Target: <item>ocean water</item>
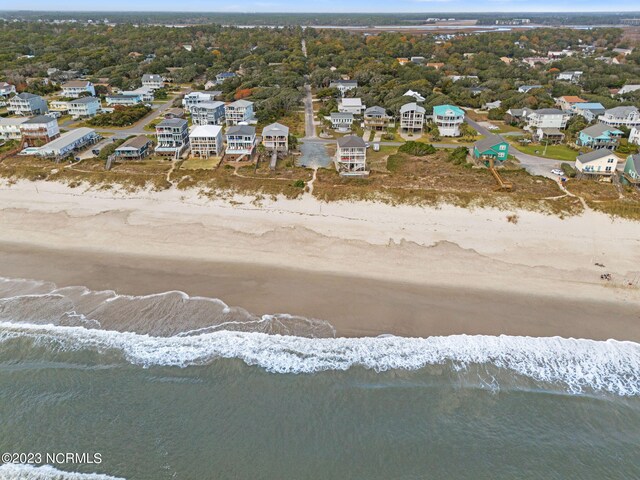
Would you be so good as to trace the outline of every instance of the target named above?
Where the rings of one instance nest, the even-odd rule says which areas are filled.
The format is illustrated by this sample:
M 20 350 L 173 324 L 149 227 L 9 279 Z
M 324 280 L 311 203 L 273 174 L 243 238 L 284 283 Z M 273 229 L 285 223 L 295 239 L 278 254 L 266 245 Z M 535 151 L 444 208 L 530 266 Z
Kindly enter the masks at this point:
M 0 479 L 484 479 L 640 479 L 640 345 L 630 342 L 488 336 L 337 338 L 329 322 L 279 314 L 259 317 L 216 299 L 192 298 L 178 291 L 136 298 L 77 287 L 61 289 L 46 282 L 0 279 L 0 453 L 61 454 L 87 454 L 66 460 L 0 464 Z

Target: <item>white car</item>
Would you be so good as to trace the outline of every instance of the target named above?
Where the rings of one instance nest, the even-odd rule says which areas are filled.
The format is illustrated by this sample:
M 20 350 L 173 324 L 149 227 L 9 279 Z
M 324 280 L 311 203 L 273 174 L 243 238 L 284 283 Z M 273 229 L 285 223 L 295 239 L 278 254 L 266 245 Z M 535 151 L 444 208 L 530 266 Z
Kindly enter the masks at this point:
M 552 169 L 551 172 L 552 174 L 560 176 L 564 175 L 564 172 L 560 169 L 555 168 L 557 169 Z

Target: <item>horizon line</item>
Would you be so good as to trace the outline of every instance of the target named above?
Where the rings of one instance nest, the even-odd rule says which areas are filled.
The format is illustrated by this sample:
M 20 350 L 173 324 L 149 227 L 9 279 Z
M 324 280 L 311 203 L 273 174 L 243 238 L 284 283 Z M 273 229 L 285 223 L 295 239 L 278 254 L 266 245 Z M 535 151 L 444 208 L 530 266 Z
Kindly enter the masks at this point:
M 436 15 L 455 14 L 465 14 L 469 15 L 486 14 L 532 14 L 536 15 L 547 14 L 565 14 L 574 16 L 578 16 L 588 14 L 605 14 L 609 15 L 635 13 L 640 14 L 640 10 L 618 10 L 614 11 L 592 10 L 588 10 L 580 12 L 547 10 L 543 11 L 522 11 L 518 10 L 474 11 L 397 11 L 393 12 L 387 11 L 300 11 L 293 12 L 279 11 L 208 11 L 196 10 L 192 11 L 160 10 L 82 10 L 75 9 L 65 10 L 16 9 L 1 9 L 0 13 L 7 12 L 17 13 L 21 12 L 30 13 L 138 13 L 142 14 L 157 13 L 190 14 L 210 14 L 235 15 L 242 14 L 253 15 L 258 14 L 291 15 L 333 14 L 362 15 L 372 14 L 387 15 L 404 15 L 408 14 L 419 15 L 438 14 Z

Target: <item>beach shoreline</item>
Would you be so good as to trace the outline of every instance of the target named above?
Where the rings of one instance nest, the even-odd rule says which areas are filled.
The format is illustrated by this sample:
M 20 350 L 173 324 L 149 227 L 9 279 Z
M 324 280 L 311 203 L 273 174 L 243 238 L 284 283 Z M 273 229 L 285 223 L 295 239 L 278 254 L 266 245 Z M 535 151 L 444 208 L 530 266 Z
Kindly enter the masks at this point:
M 467 334 L 549 336 L 640 341 L 639 240 L 639 224 L 592 212 L 566 220 L 531 212 L 510 212 L 491 209 L 467 210 L 446 205 L 438 209 L 366 203 L 322 203 L 312 199 L 251 202 L 251 198 L 213 201 L 188 191 L 142 192 L 132 195 L 77 189 L 46 182 L 22 182 L 0 186 L 0 277 L 49 280 L 60 286 L 85 286 L 93 290 L 111 289 L 120 294 L 145 295 L 180 289 L 189 295 L 217 298 L 255 314 L 283 313 L 330 321 L 339 336 L 397 335 L 416 336 Z M 599 278 L 603 272 L 613 275 L 610 283 Z M 518 223 L 508 222 L 506 216 L 517 213 Z M 125 318 L 116 329 L 127 330 Z

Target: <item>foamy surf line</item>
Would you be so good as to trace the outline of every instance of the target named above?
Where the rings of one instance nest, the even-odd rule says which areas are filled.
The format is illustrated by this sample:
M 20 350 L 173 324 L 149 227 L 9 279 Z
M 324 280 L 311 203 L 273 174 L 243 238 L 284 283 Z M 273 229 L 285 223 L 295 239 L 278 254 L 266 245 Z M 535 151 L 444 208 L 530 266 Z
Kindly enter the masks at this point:
M 490 364 L 538 381 L 561 384 L 574 394 L 589 390 L 609 392 L 625 396 L 640 395 L 640 344 L 613 340 L 603 341 L 554 337 L 543 338 L 504 336 L 458 335 L 442 337 L 410 338 L 392 336 L 351 338 L 308 338 L 267 334 L 254 332 L 219 331 L 190 336 L 158 337 L 133 333 L 50 325 L 41 325 L 0 322 L 0 345 L 15 339 L 31 339 L 35 345 L 58 351 L 92 350 L 100 352 L 119 351 L 129 363 L 144 366 L 184 366 L 208 364 L 217 359 L 241 359 L 249 366 L 258 366 L 272 373 L 311 373 L 330 370 L 347 370 L 355 365 L 381 372 L 395 369 L 414 370 L 431 365 L 452 364 L 454 369 L 461 370 L 473 365 Z
M 0 466 L 0 480 L 125 480 L 124 478 L 94 473 L 87 473 L 68 472 L 60 470 L 48 465 L 38 467 L 26 464 L 4 464 Z

